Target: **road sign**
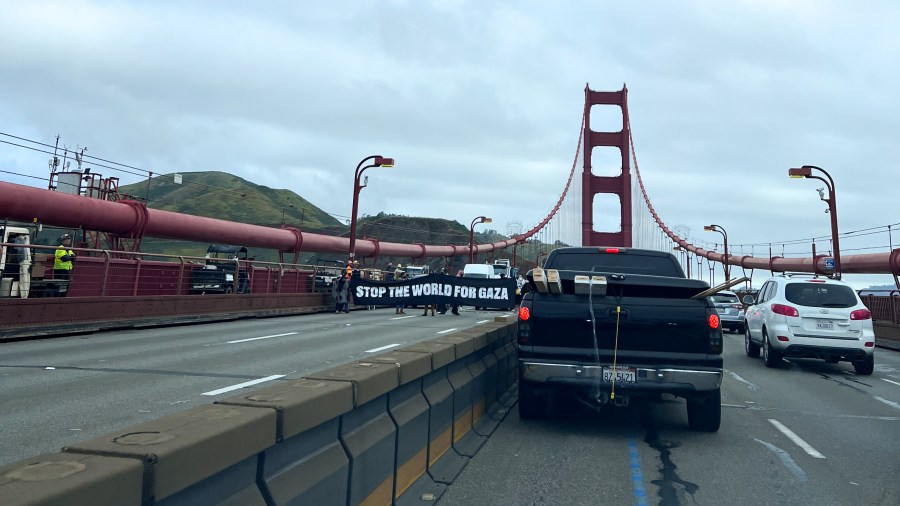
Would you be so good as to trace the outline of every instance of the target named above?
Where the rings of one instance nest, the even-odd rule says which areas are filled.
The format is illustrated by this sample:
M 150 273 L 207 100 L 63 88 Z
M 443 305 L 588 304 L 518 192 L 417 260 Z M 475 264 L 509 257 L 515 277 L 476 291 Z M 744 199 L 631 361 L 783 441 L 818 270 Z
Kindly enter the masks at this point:
M 825 260 L 825 269 L 828 270 L 834 270 L 835 266 L 833 257 L 823 259 Z

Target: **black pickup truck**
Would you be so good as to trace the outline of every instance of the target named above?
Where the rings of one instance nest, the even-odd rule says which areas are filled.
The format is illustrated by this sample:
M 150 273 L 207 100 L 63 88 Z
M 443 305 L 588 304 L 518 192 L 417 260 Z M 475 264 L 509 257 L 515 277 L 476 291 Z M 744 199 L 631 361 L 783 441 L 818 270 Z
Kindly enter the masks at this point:
M 721 414 L 720 388 L 723 374 L 722 331 L 715 307 L 705 296 L 696 296 L 710 287 L 706 282 L 686 278 L 674 254 L 648 250 L 599 247 L 558 248 L 549 255 L 543 270 L 536 269 L 528 273 L 527 293 L 523 296 L 518 319 L 519 411 L 521 419 L 537 418 L 546 414 L 549 395 L 566 392 L 595 407 L 605 404 L 627 405 L 632 397 L 658 399 L 665 393 L 685 398 L 690 429 L 713 432 L 719 430 Z

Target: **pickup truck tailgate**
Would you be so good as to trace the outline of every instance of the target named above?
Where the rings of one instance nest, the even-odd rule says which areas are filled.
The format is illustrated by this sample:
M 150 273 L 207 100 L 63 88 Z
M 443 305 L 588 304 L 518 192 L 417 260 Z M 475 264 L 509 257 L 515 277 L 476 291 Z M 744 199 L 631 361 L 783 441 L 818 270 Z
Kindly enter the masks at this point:
M 596 330 L 597 347 L 601 350 L 611 350 L 615 347 L 618 318 L 618 351 L 643 352 L 707 353 L 709 346 L 709 332 L 707 308 L 704 300 L 642 297 L 615 298 L 610 296 L 593 296 L 593 317 L 587 296 L 568 294 L 538 297 L 532 307 L 530 323 L 532 328 L 530 346 L 541 347 L 594 349 L 594 338 L 592 327 Z

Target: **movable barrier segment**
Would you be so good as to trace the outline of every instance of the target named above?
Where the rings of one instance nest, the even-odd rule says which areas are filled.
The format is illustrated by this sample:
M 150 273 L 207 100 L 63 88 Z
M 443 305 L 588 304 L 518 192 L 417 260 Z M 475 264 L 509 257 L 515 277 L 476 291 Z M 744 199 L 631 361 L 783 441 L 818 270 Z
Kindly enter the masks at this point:
M 473 353 L 485 347 L 487 343 L 487 335 L 491 329 L 486 326 L 479 326 L 455 332 L 444 337 L 468 338 L 472 339 Z M 438 338 L 438 340 L 443 340 L 443 338 Z
M 362 362 L 366 362 L 392 364 L 396 366 L 398 374 L 399 384 L 404 385 L 421 378 L 432 371 L 432 357 L 430 353 L 422 352 L 413 352 L 412 351 L 395 351 L 370 357 L 360 360 Z
M 88 455 L 55 453 L 37 456 L 18 462 L 0 467 L 0 502 L 5 506 L 65 506 L 79 504 L 87 504 L 99 506 L 140 506 L 144 500 L 142 483 L 144 470 L 142 462 L 132 459 Z
M 487 400 L 488 383 L 487 368 L 483 360 L 483 353 L 479 353 L 472 357 L 468 365 L 468 369 L 473 378 L 473 395 L 472 426 L 475 433 L 482 436 L 490 436 L 499 424 L 499 421 L 487 415 L 487 409 L 491 406 Z M 496 389 L 495 384 L 491 388 Z
M 507 385 L 507 392 L 508 396 L 501 400 L 501 404 L 508 408 L 512 407 L 515 403 L 517 399 L 518 371 L 517 356 L 517 349 L 515 344 L 510 342 L 505 346 L 506 354 L 506 376 L 505 380 Z
M 436 339 L 432 342 L 439 342 L 453 344 L 454 346 L 455 359 L 458 360 L 473 353 L 475 349 L 474 336 L 469 334 L 454 333 Z
M 497 360 L 495 354 L 487 348 L 482 350 L 483 354 L 481 360 L 485 369 L 484 375 L 485 391 L 485 404 L 488 416 L 497 420 L 502 420 L 503 416 L 498 411 L 500 407 L 498 403 L 497 364 Z
M 267 506 L 264 494 L 255 480 L 260 463 L 260 456 L 254 455 L 218 473 L 188 487 L 160 501 L 153 502 L 154 506 L 194 506 L 200 504 L 206 504 L 218 506 Z
M 234 487 L 245 486 L 251 489 L 256 487 L 256 455 L 276 443 L 276 413 L 272 410 L 212 404 L 198 407 L 131 427 L 84 442 L 64 447 L 63 453 L 87 454 L 138 459 L 144 464 L 144 495 L 152 501 L 160 501 L 191 486 L 203 488 L 208 504 L 216 504 L 225 500 L 225 493 L 235 494 Z M 207 479 L 232 467 L 237 471 L 228 475 L 229 487 L 228 491 Z
M 350 477 L 350 459 L 339 439 L 340 419 L 333 419 L 309 430 L 288 438 L 265 452 L 262 479 L 273 504 L 278 505 L 301 504 L 345 506 L 347 502 Z
M 356 362 L 317 372 L 305 377 L 309 379 L 339 381 L 344 381 L 352 383 L 354 390 L 354 406 L 361 406 L 385 394 L 399 385 L 399 377 L 394 364 L 363 362 Z
M 217 401 L 215 404 L 231 405 L 273 409 L 277 414 L 276 441 L 287 439 L 337 417 L 353 409 L 353 384 L 345 381 L 329 381 L 305 379 L 299 379 Z
M 427 341 L 397 349 L 396 351 L 423 353 L 428 353 L 431 357 L 431 370 L 436 371 L 454 361 L 456 357 L 455 352 L 455 345 L 452 343 L 432 341 Z
M 434 481 L 445 484 L 451 484 L 463 469 L 468 462 L 468 458 L 460 455 L 452 448 L 453 426 L 454 417 L 453 402 L 454 390 L 447 377 L 447 368 L 441 368 L 423 378 L 423 393 L 430 407 L 429 416 L 428 472 Z
M 392 505 L 396 448 L 396 428 L 387 411 L 387 396 L 383 395 L 357 408 L 341 417 L 340 439 L 350 459 L 349 505 Z
M 496 373 L 497 392 L 498 398 L 498 403 L 503 404 L 510 386 L 507 373 L 508 361 L 507 362 L 508 352 L 506 346 L 502 346 L 494 352 L 495 359 L 497 360 Z
M 469 371 L 466 359 L 459 359 L 448 366 L 448 379 L 454 390 L 453 397 L 454 412 L 453 433 L 453 446 L 457 453 L 469 457 L 473 457 L 486 441 L 486 438 L 471 431 L 473 410 L 474 392 L 473 377 Z
M 430 495 L 433 501 L 438 499 L 446 489 L 446 485 L 436 483 L 427 473 L 427 469 L 429 406 L 422 392 L 422 380 L 418 379 L 391 392 L 388 398 L 388 410 L 397 430 L 394 494 L 395 505 L 422 504 L 421 496 Z
M 265 451 L 262 478 L 264 487 L 275 504 L 287 504 L 346 505 L 349 478 L 349 459 L 339 441 L 339 417 L 353 409 L 353 386 L 350 382 L 301 379 L 226 399 L 217 403 L 274 409 L 279 415 L 277 436 L 280 443 Z

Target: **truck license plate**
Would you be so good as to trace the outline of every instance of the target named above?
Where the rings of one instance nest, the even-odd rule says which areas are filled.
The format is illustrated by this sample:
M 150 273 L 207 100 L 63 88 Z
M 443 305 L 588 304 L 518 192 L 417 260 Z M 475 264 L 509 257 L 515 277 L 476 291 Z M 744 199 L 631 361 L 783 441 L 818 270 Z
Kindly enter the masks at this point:
M 834 327 L 834 323 L 829 321 L 830 322 L 817 322 L 816 324 L 816 328 L 819 329 L 833 329 Z
M 629 383 L 634 383 L 636 380 L 636 376 L 635 369 L 621 366 L 617 366 L 615 369 L 611 368 L 603 368 L 603 380 L 606 382 L 612 382 L 614 377 L 616 382 Z

